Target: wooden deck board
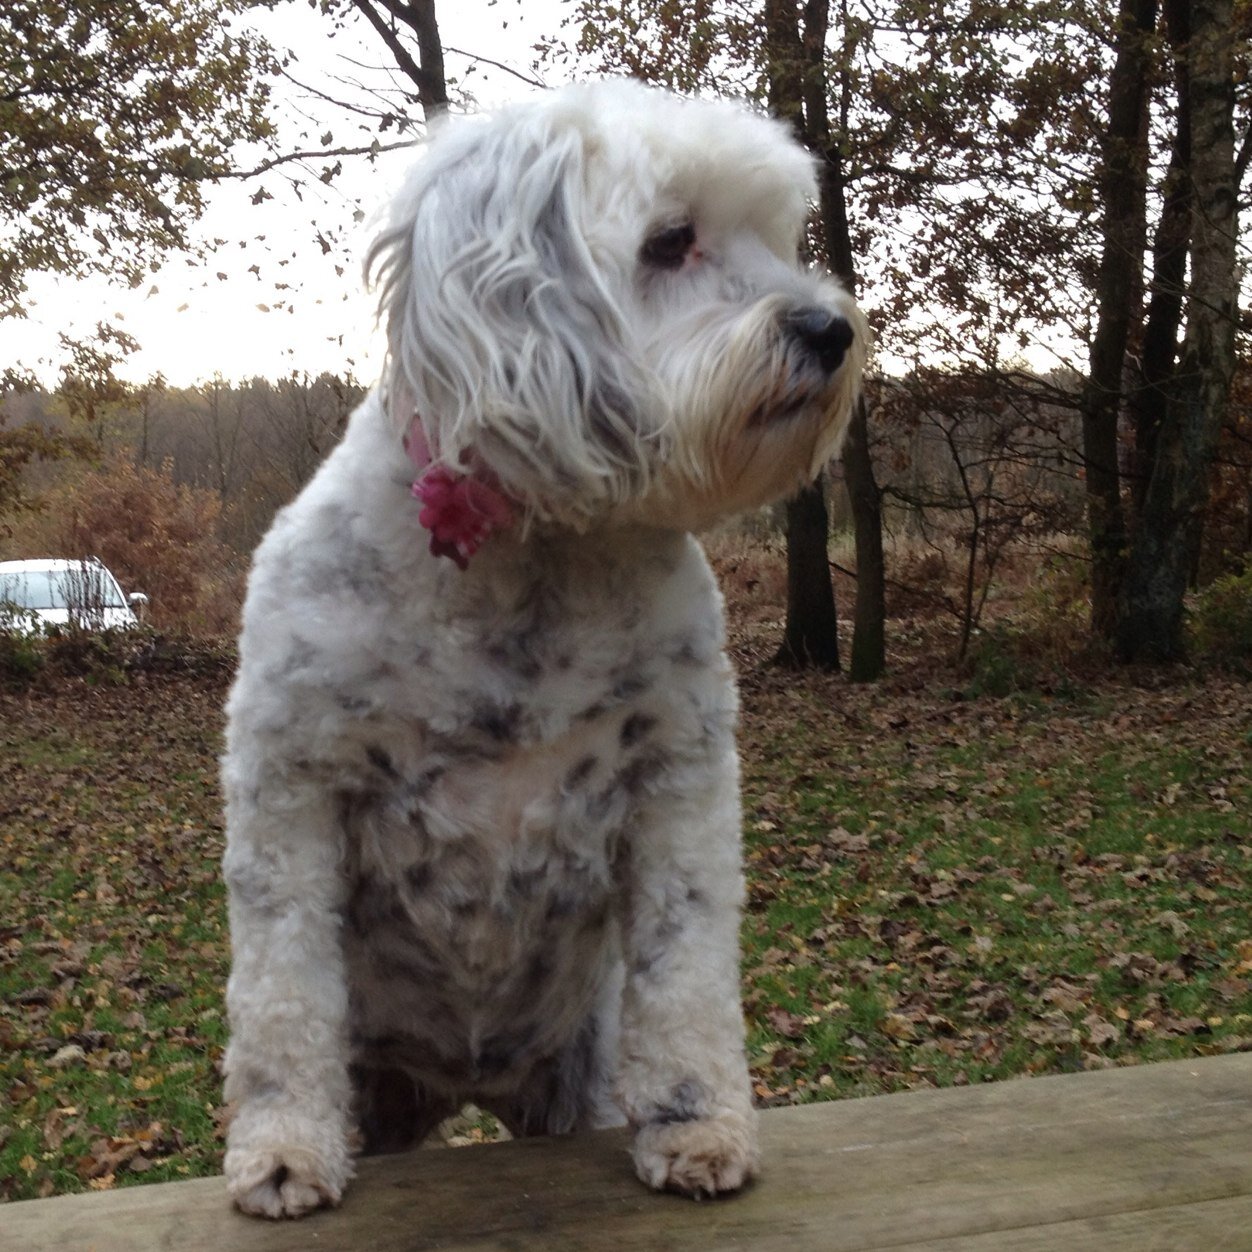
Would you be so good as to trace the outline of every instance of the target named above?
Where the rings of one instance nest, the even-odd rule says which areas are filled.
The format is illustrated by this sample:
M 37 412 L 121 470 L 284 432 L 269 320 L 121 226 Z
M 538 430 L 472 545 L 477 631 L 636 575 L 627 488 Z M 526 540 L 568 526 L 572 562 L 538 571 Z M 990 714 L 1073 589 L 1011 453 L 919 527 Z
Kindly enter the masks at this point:
M 763 1116 L 766 1177 L 740 1197 L 703 1203 L 649 1193 L 632 1179 L 624 1135 L 616 1132 L 565 1140 L 537 1140 L 365 1161 L 341 1209 L 287 1224 L 244 1218 L 230 1210 L 220 1178 L 0 1206 L 0 1248 L 5 1252 L 148 1252 L 168 1248 L 242 1252 L 426 1252 L 707 1252 L 741 1248 L 768 1252 L 922 1252 L 1071 1252 L 1088 1249 L 1180 1252 L 1252 1249 L 1252 1054 L 774 1110 Z

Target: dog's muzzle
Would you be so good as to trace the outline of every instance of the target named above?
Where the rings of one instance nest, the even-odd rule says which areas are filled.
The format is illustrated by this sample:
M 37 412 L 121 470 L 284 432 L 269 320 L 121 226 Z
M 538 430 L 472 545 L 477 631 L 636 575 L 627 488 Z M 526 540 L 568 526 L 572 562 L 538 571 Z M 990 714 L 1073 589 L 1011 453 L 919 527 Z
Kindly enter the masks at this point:
M 782 323 L 784 332 L 805 354 L 827 374 L 832 374 L 838 369 L 855 337 L 855 333 L 849 321 L 839 314 L 820 306 L 798 308 L 787 314 Z

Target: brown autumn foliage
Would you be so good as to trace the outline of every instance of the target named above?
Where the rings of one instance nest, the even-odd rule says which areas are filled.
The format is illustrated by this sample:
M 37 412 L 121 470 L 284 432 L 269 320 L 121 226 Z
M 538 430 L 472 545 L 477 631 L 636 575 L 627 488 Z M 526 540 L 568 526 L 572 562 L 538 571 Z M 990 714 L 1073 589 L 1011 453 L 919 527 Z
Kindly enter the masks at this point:
M 42 499 L 42 510 L 16 533 L 14 555 L 97 556 L 116 575 L 126 592 L 142 591 L 149 599 L 145 621 L 163 631 L 215 634 L 233 631 L 242 574 L 240 558 L 217 537 L 223 504 L 216 491 L 175 482 L 169 462 L 157 468 L 135 466 L 121 455 L 62 480 Z
M 1198 577 L 1202 584 L 1211 578 L 1247 568 L 1252 550 L 1252 368 L 1246 360 L 1241 362 L 1233 381 L 1230 408 L 1220 438 L 1211 484 L 1211 489 L 1198 556 Z

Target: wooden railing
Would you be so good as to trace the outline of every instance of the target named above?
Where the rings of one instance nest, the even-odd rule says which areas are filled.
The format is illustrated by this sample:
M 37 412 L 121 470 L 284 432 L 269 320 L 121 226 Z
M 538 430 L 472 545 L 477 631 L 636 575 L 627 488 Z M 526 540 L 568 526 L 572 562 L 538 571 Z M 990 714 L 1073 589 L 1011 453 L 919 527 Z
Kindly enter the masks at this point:
M 415 1252 L 429 1248 L 462 1252 L 730 1252 L 840 1252 L 867 1249 L 1072 1252 L 1088 1249 L 1178 1252 L 1241 1252 L 1252 1249 L 1252 1055 L 1242 1054 L 959 1089 L 930 1090 L 769 1111 L 763 1115 L 764 1177 L 739 1197 L 704 1203 L 649 1193 L 633 1178 L 623 1132 L 557 1140 L 536 1140 L 366 1160 L 340 1209 L 281 1224 L 246 1218 L 231 1210 L 221 1178 L 147 1186 L 0 1206 L 0 1249 L 4 1252 L 288 1252 Z

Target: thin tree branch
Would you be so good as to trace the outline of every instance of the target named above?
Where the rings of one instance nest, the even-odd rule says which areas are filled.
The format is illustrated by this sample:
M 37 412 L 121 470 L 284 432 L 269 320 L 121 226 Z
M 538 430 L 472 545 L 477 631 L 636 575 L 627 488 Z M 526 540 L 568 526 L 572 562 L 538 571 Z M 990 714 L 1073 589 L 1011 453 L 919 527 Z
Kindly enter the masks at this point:
M 283 75 L 296 86 L 313 96 L 340 109 L 377 121 L 380 117 L 380 111 L 378 107 L 371 108 L 341 100 L 319 89 L 304 83 L 297 79 L 286 70 Z M 351 84 L 366 90 L 363 84 Z M 389 103 L 385 103 L 385 107 L 394 112 Z M 336 79 L 346 85 L 347 80 Z M 386 97 L 379 97 L 385 101 Z
M 488 57 L 451 46 L 445 46 L 445 52 L 465 57 L 475 63 L 482 63 L 490 65 L 517 78 L 528 85 L 547 90 L 547 85 L 544 81 L 531 77 L 512 67 Z
M 291 162 L 347 156 L 372 155 L 414 147 L 411 139 L 388 144 L 374 143 L 368 146 L 290 152 L 268 159 L 249 170 L 224 170 L 213 173 L 215 179 L 230 178 L 245 179 L 254 177 Z
M 367 0 L 353 0 L 354 7 L 363 14 L 395 57 L 397 64 L 415 85 L 424 108 L 430 108 L 429 102 L 435 94 L 431 87 L 431 77 L 413 58 L 392 26 L 388 24 Z

